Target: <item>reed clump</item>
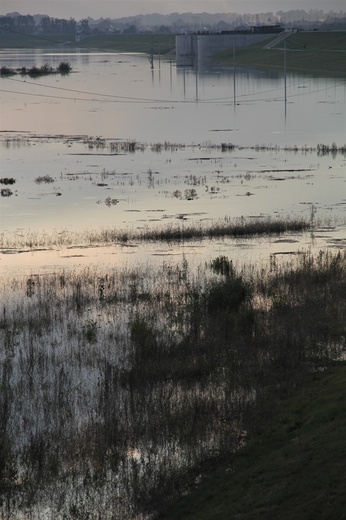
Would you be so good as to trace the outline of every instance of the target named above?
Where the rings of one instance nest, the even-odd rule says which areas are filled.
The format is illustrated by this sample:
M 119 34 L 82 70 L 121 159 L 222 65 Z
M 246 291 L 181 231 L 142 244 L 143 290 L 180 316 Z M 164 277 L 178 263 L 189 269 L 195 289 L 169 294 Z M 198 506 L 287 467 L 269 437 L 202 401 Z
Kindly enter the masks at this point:
M 97 246 L 141 242 L 175 242 L 180 243 L 185 241 L 202 240 L 211 240 L 224 237 L 234 238 L 278 235 L 286 233 L 301 233 L 310 229 L 312 222 L 302 219 L 231 219 L 226 217 L 207 225 L 201 223 L 191 224 L 186 224 L 182 217 L 180 225 L 171 224 L 163 226 L 147 228 L 140 230 L 109 228 L 79 232 L 66 231 L 51 233 L 30 231 L 23 235 L 8 234 L 4 233 L 0 234 L 0 246 L 3 250 L 27 248 L 34 249 L 42 248 L 53 249 L 59 247 L 76 247 L 86 245 L 92 245 Z M 36 183 L 51 183 L 55 180 L 48 175 L 36 177 Z M 114 205 L 118 204 L 118 199 L 107 198 L 104 202 L 108 205 Z
M 136 238 L 143 240 L 174 241 L 178 241 L 202 239 L 212 239 L 222 237 L 229 237 L 233 238 L 248 237 L 271 235 L 278 235 L 290 232 L 302 232 L 309 229 L 310 223 L 304 220 L 298 219 L 286 219 L 282 220 L 262 219 L 246 219 L 244 218 L 233 220 L 227 218 L 217 221 L 211 225 L 205 226 L 199 224 L 174 226 L 174 225 L 154 229 L 150 230 L 146 230 Z

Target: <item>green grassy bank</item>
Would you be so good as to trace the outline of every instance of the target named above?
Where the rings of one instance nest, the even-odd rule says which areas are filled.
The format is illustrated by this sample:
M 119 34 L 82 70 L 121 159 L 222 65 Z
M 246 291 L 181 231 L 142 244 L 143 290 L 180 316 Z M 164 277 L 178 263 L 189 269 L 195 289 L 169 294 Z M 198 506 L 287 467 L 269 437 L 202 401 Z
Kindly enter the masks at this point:
M 165 54 L 175 49 L 175 35 L 160 35 L 162 34 L 144 35 L 123 34 L 115 35 L 101 35 L 88 37 L 77 43 L 74 35 L 42 35 L 38 36 L 15 33 L 0 30 L 0 48 L 45 48 L 58 46 L 69 47 L 77 47 L 85 49 L 104 51 L 137 52 L 150 53 L 152 49 L 157 54 Z
M 102 50 L 109 51 L 134 52 L 151 53 L 152 51 L 156 54 L 165 54 L 175 49 L 175 35 L 147 34 L 149 35 L 141 34 L 122 34 L 120 35 L 101 35 L 87 38 L 78 44 L 81 48 Z
M 302 32 L 290 34 L 285 40 L 280 42 L 270 49 L 264 49 L 265 45 L 274 39 L 270 37 L 267 41 L 258 43 L 249 47 L 236 50 L 236 66 L 283 73 L 284 69 L 284 47 L 286 42 L 286 68 L 288 72 L 303 73 L 313 74 L 317 76 L 327 76 L 346 77 L 346 32 Z M 216 55 L 215 59 L 232 64 L 233 64 L 233 48 Z
M 230 460 L 226 462 L 200 484 L 197 489 L 169 511 L 161 514 L 158 518 L 168 520 L 219 520 L 223 519 L 260 520 L 274 520 L 346 519 L 346 477 L 344 469 L 346 452 L 346 363 L 341 363 L 332 367 L 324 373 L 315 373 L 307 377 L 299 391 L 278 403 L 278 413 L 271 425 L 261 436 L 242 449 Z
M 42 48 L 51 48 L 57 46 L 64 45 L 68 42 L 75 42 L 75 35 L 28 35 L 20 33 L 0 30 L 0 49 L 20 49 L 27 48 L 25 49 Z

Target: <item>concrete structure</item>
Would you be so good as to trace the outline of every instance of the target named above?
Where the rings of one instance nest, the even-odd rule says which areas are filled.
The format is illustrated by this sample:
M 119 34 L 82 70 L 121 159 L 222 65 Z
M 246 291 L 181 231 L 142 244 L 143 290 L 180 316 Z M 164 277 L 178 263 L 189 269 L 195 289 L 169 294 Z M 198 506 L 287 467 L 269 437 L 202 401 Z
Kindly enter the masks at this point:
M 272 36 L 277 36 L 277 31 L 271 33 L 255 33 L 250 31 L 241 33 L 230 33 L 208 34 L 209 33 L 178 35 L 176 37 L 176 60 L 177 66 L 198 66 L 199 63 L 213 55 L 228 49 L 245 47 L 267 39 Z

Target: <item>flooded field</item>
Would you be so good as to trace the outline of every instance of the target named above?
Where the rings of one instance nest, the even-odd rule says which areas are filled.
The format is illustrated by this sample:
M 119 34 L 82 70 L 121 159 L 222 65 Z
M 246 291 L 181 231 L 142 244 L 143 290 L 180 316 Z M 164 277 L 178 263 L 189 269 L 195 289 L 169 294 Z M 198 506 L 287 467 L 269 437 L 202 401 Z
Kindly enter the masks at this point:
M 173 61 L 156 58 L 152 69 L 146 56 L 80 52 L 0 52 L 0 62 L 10 68 L 71 62 L 72 73 L 65 76 L 0 78 L 2 111 L 0 140 L 1 170 L 0 296 L 1 382 L 0 488 L 6 498 L 0 505 L 1 518 L 64 519 L 69 518 L 138 520 L 151 519 L 159 507 L 176 499 L 201 477 L 206 467 L 229 456 L 249 439 L 269 413 L 276 391 L 296 383 L 306 370 L 319 370 L 345 353 L 345 347 L 346 145 L 345 81 L 289 76 L 285 104 L 283 76 L 212 68 L 177 70 Z
M 163 254 L 169 255 L 183 253 L 209 257 L 207 243 L 191 240 L 183 245 L 140 244 L 135 239 L 152 229 L 161 230 L 175 228 L 183 230 L 192 226 L 207 228 L 222 220 L 301 219 L 308 222 L 312 219 L 315 227 L 313 240 L 302 235 L 285 238 L 291 252 L 303 248 L 343 247 L 345 242 L 344 228 L 346 217 L 345 179 L 346 153 L 345 148 L 325 150 L 317 147 L 249 147 L 207 143 L 192 145 L 164 142 L 152 143 L 72 136 L 43 136 L 3 132 L 1 141 L 3 161 L 1 215 L 2 266 L 7 269 L 13 265 L 32 266 L 43 257 L 44 265 L 56 265 L 57 258 L 62 266 L 88 259 L 92 252 L 66 251 L 66 247 L 106 245 L 102 239 L 92 241 L 90 237 L 103 230 L 115 229 L 127 239 L 133 238 L 131 246 L 106 248 L 96 251 L 97 262 L 114 261 L 125 257 L 146 258 Z M 212 243 L 210 254 L 218 250 L 245 259 L 244 251 L 263 257 L 263 241 L 248 238 L 242 241 L 223 240 L 222 244 Z M 267 240 L 264 246 L 264 255 L 272 253 L 283 247 L 285 240 L 281 237 L 280 241 Z M 13 258 L 17 251 L 21 251 L 21 259 Z M 41 249 L 40 255 L 32 255 L 35 249 Z M 41 250 L 52 248 L 55 252 L 46 253 Z
M 0 58 L 4 65 L 14 68 L 48 65 L 56 68 L 61 61 L 72 63 L 72 74 L 38 78 L 14 77 L 2 78 L 1 179 L 15 179 L 12 185 L 1 184 L 1 216 L 2 250 L 14 246 L 17 236 L 19 249 L 25 249 L 22 236 L 60 234 L 108 228 L 134 232 L 157 226 L 207 225 L 219 219 L 258 218 L 310 218 L 312 213 L 323 227 L 338 227 L 327 238 L 329 244 L 345 235 L 338 229 L 345 224 L 345 82 L 292 76 L 287 79 L 287 103 L 284 102 L 284 78 L 279 74 L 275 77 L 248 71 L 237 71 L 208 68 L 201 70 L 179 69 L 170 61 L 157 58 L 152 69 L 146 56 L 80 52 L 2 52 Z M 30 265 L 33 256 L 25 255 L 21 263 Z M 4 267 L 13 261 L 2 256 L 1 262 Z M 146 247 L 139 249 L 144 255 Z

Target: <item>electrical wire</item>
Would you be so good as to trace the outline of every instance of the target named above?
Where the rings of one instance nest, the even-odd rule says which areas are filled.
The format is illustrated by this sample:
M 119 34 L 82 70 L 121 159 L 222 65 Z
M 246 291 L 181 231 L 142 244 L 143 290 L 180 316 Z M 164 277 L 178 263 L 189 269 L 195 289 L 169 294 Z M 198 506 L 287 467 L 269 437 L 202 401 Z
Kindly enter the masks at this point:
M 43 96 L 50 99 L 67 100 L 107 103 L 119 103 L 144 104 L 150 103 L 183 104 L 196 103 L 196 99 L 188 100 L 167 99 L 141 98 L 126 96 L 113 95 L 87 91 L 70 89 L 64 87 L 60 87 L 27 81 L 23 81 L 12 78 L 5 78 L 6 80 L 17 82 L 23 85 L 28 84 L 36 86 L 70 92 L 78 95 L 74 96 L 61 96 L 45 94 L 39 94 L 3 89 L 0 88 L 0 92 L 2 92 L 39 97 Z M 240 94 L 236 96 L 237 102 L 240 98 L 244 103 L 263 101 L 279 101 L 283 99 L 282 96 L 266 98 L 259 97 L 257 96 L 283 90 L 281 86 L 276 88 L 260 92 Z M 199 104 L 212 104 L 234 100 L 234 96 L 231 95 L 227 97 L 220 98 L 198 99 Z M 321 92 L 344 85 L 346 80 L 339 83 L 309 91 L 309 94 Z M 287 95 L 288 99 L 306 95 L 306 92 Z M 92 96 L 98 96 L 90 99 L 86 98 L 79 98 L 81 94 Z M 99 97 L 105 97 L 111 99 L 99 99 Z M 295 85 L 291 85 L 287 87 L 292 89 Z M 244 100 L 247 96 L 251 99 Z M 257 97 L 250 97 L 256 95 Z
M 82 94 L 96 96 L 111 98 L 118 101 L 124 101 L 152 103 L 172 103 L 189 102 L 182 100 L 174 100 L 160 99 L 144 98 L 134 97 L 109 94 L 79 90 L 71 89 L 63 87 L 59 87 L 25 80 L 23 81 L 12 78 L 4 78 L 6 79 L 24 84 L 24 83 L 47 88 L 65 91 L 72 92 L 78 94 Z

